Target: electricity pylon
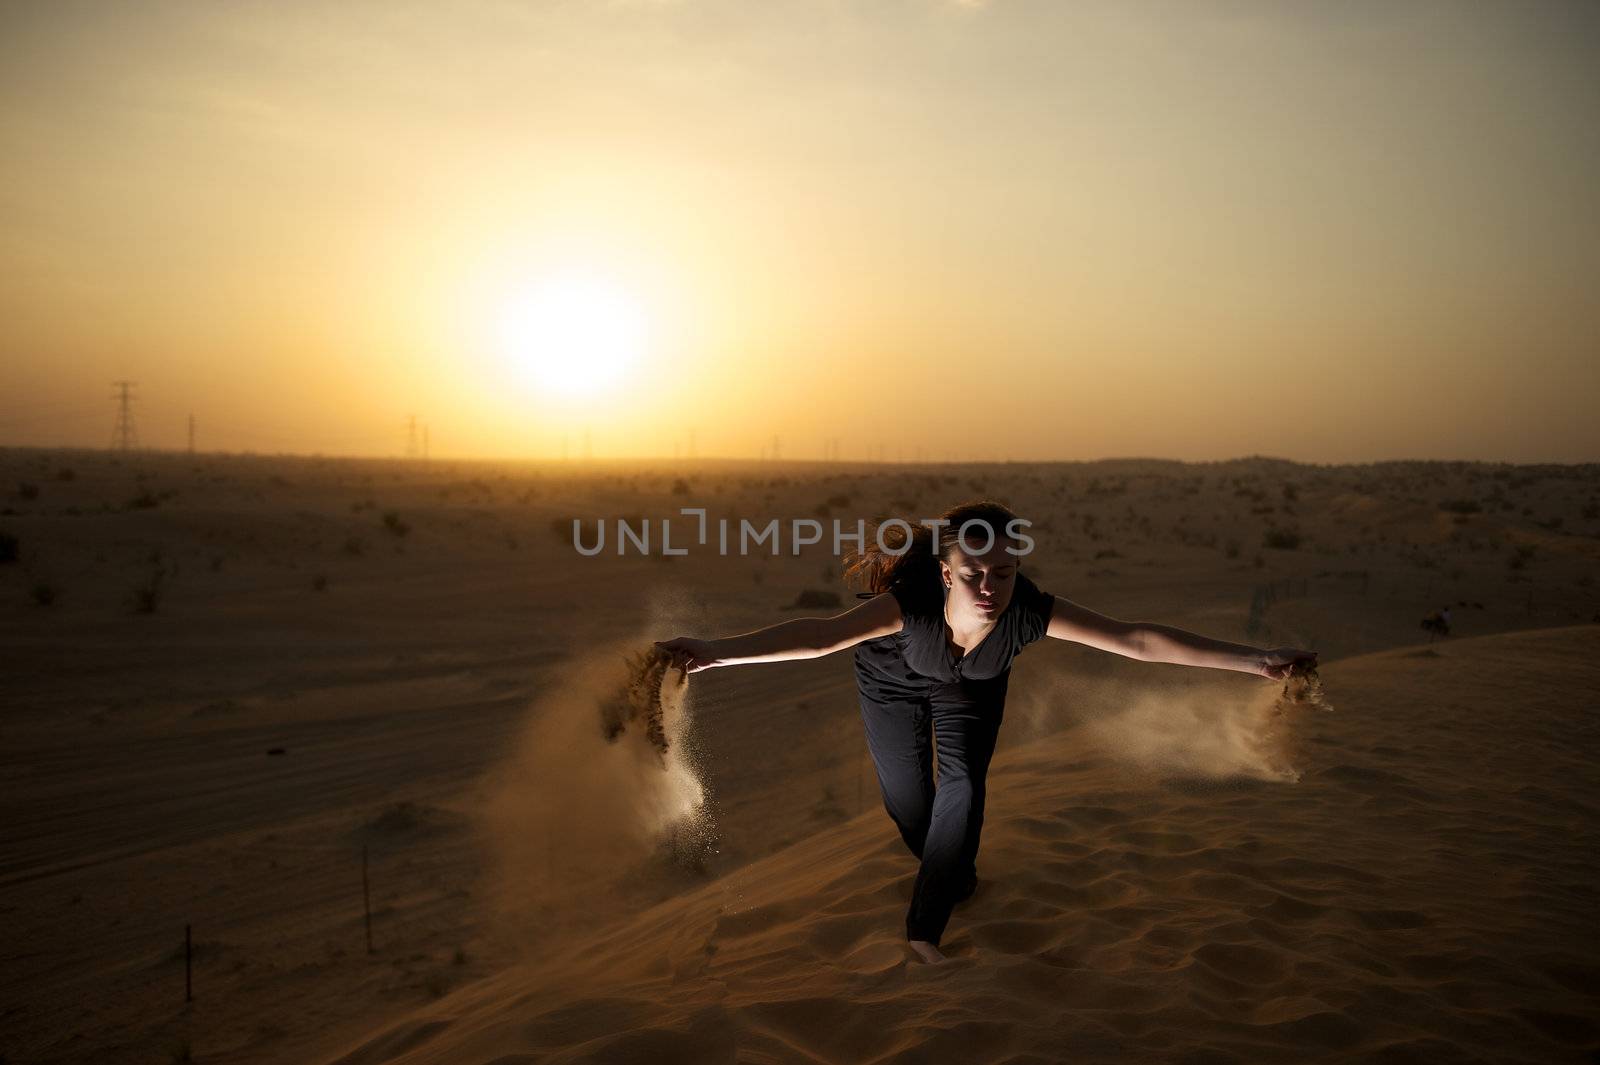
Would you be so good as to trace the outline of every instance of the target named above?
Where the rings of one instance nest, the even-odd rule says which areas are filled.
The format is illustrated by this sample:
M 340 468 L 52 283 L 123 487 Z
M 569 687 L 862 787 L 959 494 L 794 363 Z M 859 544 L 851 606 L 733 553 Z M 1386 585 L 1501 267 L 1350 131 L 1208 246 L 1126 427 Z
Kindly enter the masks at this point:
M 132 390 L 135 386 L 135 382 L 125 381 L 117 381 L 112 384 L 116 391 L 114 397 L 118 403 L 117 419 L 114 428 L 111 447 L 115 450 L 128 451 L 138 448 L 137 434 L 132 415 Z

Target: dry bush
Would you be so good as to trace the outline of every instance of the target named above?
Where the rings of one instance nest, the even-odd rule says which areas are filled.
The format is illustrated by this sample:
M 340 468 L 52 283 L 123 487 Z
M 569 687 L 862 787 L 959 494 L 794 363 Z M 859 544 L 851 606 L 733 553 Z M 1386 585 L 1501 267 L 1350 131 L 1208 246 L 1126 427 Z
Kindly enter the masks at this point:
M 1302 536 L 1296 529 L 1272 527 L 1264 532 L 1262 546 L 1275 549 L 1288 550 L 1298 549 L 1302 541 Z
M 130 606 L 135 613 L 152 614 L 156 612 L 163 595 L 163 583 L 167 572 L 162 568 L 157 566 L 146 581 L 133 589 L 130 595 Z

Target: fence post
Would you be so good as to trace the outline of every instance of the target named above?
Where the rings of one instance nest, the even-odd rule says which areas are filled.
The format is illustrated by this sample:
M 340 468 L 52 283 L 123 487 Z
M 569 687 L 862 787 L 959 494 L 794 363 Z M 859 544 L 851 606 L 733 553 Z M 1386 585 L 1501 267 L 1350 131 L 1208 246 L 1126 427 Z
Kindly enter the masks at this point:
M 372 937 L 369 878 L 368 869 L 368 846 L 363 843 L 362 854 L 362 878 L 365 928 L 366 950 L 370 956 L 374 951 Z

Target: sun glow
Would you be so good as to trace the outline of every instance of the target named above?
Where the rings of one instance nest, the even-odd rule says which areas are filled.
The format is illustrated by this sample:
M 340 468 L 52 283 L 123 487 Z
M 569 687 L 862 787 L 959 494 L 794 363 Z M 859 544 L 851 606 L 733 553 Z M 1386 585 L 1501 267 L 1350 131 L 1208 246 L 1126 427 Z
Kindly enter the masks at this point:
M 641 305 L 620 288 L 598 277 L 562 276 L 536 283 L 514 294 L 502 307 L 498 328 L 501 351 L 519 378 L 542 390 L 565 396 L 591 395 L 613 385 L 645 355 L 648 326 Z

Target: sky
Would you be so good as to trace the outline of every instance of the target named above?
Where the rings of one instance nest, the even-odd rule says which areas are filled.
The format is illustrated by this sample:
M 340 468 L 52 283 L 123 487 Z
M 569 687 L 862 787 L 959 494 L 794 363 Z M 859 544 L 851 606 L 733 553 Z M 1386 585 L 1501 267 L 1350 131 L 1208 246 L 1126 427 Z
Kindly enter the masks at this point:
M 131 380 L 140 445 L 184 448 L 192 415 L 199 449 L 402 455 L 413 416 L 438 457 L 676 456 L 704 456 L 1064 460 L 1142 456 L 1206 462 L 1256 454 L 1326 463 L 1416 458 L 1575 463 L 1600 459 L 1600 5 L 1594 3 L 968 0 L 534 0 L 109 3 L 0 1 L 0 445 L 109 446 L 116 416 L 112 382 Z

